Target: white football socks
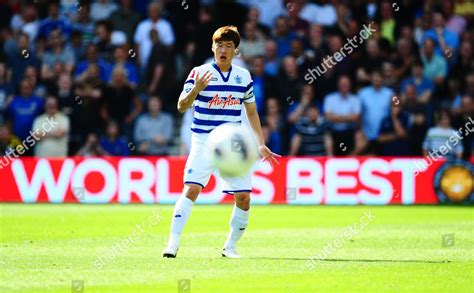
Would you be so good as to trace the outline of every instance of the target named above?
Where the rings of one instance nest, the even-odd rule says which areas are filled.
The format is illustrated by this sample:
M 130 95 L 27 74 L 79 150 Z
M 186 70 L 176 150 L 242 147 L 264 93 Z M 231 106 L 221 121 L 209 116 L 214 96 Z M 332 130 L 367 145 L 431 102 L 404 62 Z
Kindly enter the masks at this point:
M 187 196 L 182 195 L 178 200 L 175 205 L 173 215 L 171 226 L 171 230 L 170 237 L 168 244 L 174 246 L 179 246 L 180 237 L 188 218 L 191 212 L 194 202 L 186 197 Z
M 234 205 L 232 216 L 230 222 L 230 231 L 224 247 L 225 248 L 231 247 L 235 247 L 237 243 L 244 233 L 246 228 L 248 224 L 249 214 L 250 210 L 245 211 Z

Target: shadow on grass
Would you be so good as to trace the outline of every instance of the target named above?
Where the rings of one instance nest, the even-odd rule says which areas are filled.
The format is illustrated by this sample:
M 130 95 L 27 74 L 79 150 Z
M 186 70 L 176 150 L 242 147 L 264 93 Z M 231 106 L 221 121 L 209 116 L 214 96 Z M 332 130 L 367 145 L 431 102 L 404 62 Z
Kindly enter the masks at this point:
M 381 262 L 404 263 L 449 263 L 452 261 L 447 260 L 441 261 L 419 260 L 402 260 L 380 259 L 325 259 L 321 260 L 317 259 L 312 261 L 317 262 Z M 308 258 L 294 258 L 260 257 L 250 257 L 248 258 L 244 258 L 242 259 L 262 260 L 266 260 L 287 261 L 306 261 L 310 259 Z

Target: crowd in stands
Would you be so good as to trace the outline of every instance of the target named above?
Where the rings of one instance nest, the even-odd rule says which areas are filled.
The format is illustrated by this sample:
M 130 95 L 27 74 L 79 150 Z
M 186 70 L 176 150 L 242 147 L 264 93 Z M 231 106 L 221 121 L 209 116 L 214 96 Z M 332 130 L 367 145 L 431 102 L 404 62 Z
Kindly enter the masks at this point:
M 176 109 L 176 103 L 187 75 L 193 67 L 212 61 L 211 34 L 221 25 L 237 25 L 243 39 L 233 64 L 247 68 L 252 74 L 257 107 L 267 145 L 275 152 L 284 155 L 348 156 L 353 155 L 410 156 L 430 155 L 444 144 L 449 150 L 441 155 L 453 158 L 467 158 L 472 156 L 474 123 L 474 3 L 461 0 L 388 1 L 300 0 L 246 0 L 224 1 L 214 0 L 162 1 L 100 0 L 93 1 L 45 0 L 26 1 L 12 0 L 0 2 L 0 153 L 52 157 L 68 156 L 186 155 L 189 151 L 192 108 L 181 116 Z

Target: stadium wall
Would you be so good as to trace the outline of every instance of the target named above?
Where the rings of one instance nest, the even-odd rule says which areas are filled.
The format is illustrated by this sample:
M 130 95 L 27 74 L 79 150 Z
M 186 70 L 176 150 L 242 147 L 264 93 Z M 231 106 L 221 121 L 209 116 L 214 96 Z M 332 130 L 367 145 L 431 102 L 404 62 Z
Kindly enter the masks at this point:
M 252 181 L 253 187 L 252 204 L 285 204 L 308 205 L 328 204 L 339 205 L 436 204 L 446 202 L 473 202 L 473 158 L 470 162 L 460 161 L 431 160 L 426 158 L 366 157 L 335 158 L 315 157 L 285 157 L 280 160 L 280 164 L 272 167 L 267 163 L 260 163 L 255 166 Z M 173 204 L 180 194 L 185 161 L 184 157 L 76 157 L 60 159 L 32 158 L 27 157 L 11 161 L 8 165 L 0 165 L 0 202 L 47 203 L 122 203 Z M 232 196 L 221 193 L 218 177 L 212 176 L 210 182 L 198 199 L 198 203 L 207 204 L 228 203 L 232 202 Z

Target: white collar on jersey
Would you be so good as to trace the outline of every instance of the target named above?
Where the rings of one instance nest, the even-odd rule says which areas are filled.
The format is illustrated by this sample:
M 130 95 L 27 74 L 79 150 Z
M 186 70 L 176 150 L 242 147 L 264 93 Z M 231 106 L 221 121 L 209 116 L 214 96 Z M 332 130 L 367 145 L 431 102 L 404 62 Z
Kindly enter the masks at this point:
M 225 77 L 223 73 L 221 71 L 218 65 L 217 66 L 215 59 L 212 64 L 213 67 L 218 71 L 224 82 L 228 82 L 229 79 L 232 71 L 232 65 L 230 66 L 229 71 L 227 77 Z

